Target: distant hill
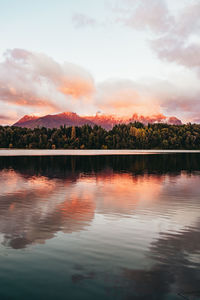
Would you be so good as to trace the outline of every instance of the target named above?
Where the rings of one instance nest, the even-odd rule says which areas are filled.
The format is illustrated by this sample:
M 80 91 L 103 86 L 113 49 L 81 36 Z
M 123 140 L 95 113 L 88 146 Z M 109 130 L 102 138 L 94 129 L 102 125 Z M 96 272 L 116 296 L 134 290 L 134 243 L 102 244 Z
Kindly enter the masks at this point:
M 31 128 L 41 127 L 54 128 L 58 128 L 65 125 L 68 126 L 81 126 L 85 124 L 89 125 L 94 126 L 94 123 L 89 120 L 88 120 L 83 117 L 81 117 L 75 113 L 70 112 L 66 112 L 62 113 L 53 115 L 48 115 L 41 117 L 24 116 L 24 117 L 14 124 L 12 125 L 15 126 Z
M 137 121 L 145 124 L 152 123 L 150 124 L 159 123 L 166 123 L 174 125 L 182 125 L 182 121 L 175 117 L 170 117 L 168 118 L 162 114 L 158 115 L 150 116 L 141 116 L 134 114 L 129 118 L 119 118 L 113 115 L 96 114 L 95 116 L 88 116 L 84 117 L 72 112 L 65 112 L 60 114 L 41 116 L 43 117 L 32 116 L 26 115 L 14 124 L 12 125 L 14 126 L 32 128 L 40 127 L 53 128 L 58 128 L 65 125 L 68 126 L 81 126 L 87 124 L 93 126 L 96 124 L 108 130 L 112 129 L 112 127 L 118 124 L 122 124 L 122 123 L 126 124 Z

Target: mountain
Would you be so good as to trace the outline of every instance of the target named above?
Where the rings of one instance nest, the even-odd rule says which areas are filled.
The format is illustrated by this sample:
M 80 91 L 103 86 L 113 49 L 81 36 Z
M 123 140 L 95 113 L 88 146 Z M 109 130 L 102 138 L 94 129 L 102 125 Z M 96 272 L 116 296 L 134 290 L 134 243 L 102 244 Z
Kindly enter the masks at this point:
M 163 115 L 164 114 L 159 114 L 151 116 L 145 116 L 134 114 L 129 120 L 129 122 L 133 122 L 137 121 L 142 123 L 146 125 L 149 123 L 153 124 L 156 123 L 166 123 L 172 125 L 181 125 L 182 123 L 182 121 L 177 118 L 173 116 L 174 117 L 169 117 L 169 118 Z
M 168 124 L 175 125 L 182 125 L 182 121 L 175 117 L 170 117 L 167 121 Z
M 112 129 L 113 126 L 124 123 L 125 124 L 136 121 L 144 124 L 153 123 L 165 123 L 177 125 L 182 125 L 182 121 L 175 117 L 171 117 L 167 118 L 167 117 L 161 114 L 152 116 L 145 116 L 134 114 L 129 118 L 119 118 L 113 115 L 105 115 L 97 114 L 94 116 L 85 116 L 87 117 L 80 116 L 75 113 L 69 112 L 65 112 L 59 114 L 51 115 L 47 115 L 42 117 L 30 116 L 26 115 L 12 126 L 15 126 L 31 128 L 39 127 L 56 128 L 66 125 L 67 126 L 81 126 L 87 124 L 93 126 L 96 124 L 108 130 Z
M 26 116 L 21 119 L 12 126 L 15 126 L 31 128 L 39 127 L 56 128 L 66 125 L 67 126 L 81 126 L 85 124 L 89 125 L 94 126 L 94 122 L 93 124 L 90 120 L 85 119 L 85 118 L 80 116 L 75 113 L 69 112 L 65 112 L 63 113 L 52 115 L 48 115 L 41 117 L 34 117 L 34 118 Z
M 33 115 L 34 116 L 30 115 L 25 115 L 24 117 L 20 119 L 17 123 L 19 124 L 17 125 L 21 124 L 25 124 L 30 121 L 32 121 L 38 119 L 38 117 Z
M 89 120 L 93 123 L 106 129 L 107 130 L 111 130 L 115 125 L 125 123 L 129 123 L 127 119 L 119 118 L 115 117 L 117 116 L 109 115 L 105 115 L 97 114 L 94 116 L 86 116 L 87 120 Z

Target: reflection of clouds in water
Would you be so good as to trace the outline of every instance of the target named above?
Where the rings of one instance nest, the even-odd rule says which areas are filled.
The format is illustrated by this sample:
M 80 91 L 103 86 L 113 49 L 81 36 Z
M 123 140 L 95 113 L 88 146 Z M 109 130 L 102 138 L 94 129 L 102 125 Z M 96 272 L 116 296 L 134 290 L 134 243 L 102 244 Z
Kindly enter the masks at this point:
M 189 175 L 185 173 L 176 176 L 166 175 L 149 175 L 147 174 L 135 176 L 125 173 L 119 174 L 105 171 L 106 173 L 98 173 L 89 179 L 82 178 L 77 181 L 77 186 L 83 190 L 90 190 L 96 203 L 96 212 L 105 216 L 110 214 L 117 219 L 125 218 L 131 216 L 131 225 L 139 230 L 141 227 L 146 235 L 145 226 L 149 233 L 152 227 L 152 238 L 157 237 L 161 232 L 180 231 L 195 223 L 199 215 L 199 206 L 200 202 L 199 197 L 199 189 L 200 177 L 195 175 Z M 138 217 L 140 221 L 138 223 Z
M 149 270 L 138 270 L 124 269 L 122 278 L 129 281 L 129 286 L 127 289 L 127 296 L 134 296 L 134 299 L 165 299 L 167 293 L 172 292 L 178 294 L 189 295 L 195 298 L 191 299 L 198 299 L 200 288 L 200 238 L 199 240 L 200 232 L 200 222 L 198 222 L 195 227 L 178 234 L 171 234 L 161 235 L 159 239 L 152 243 L 149 254 L 155 261 L 154 266 Z M 199 257 L 196 262 L 192 262 L 190 258 L 195 254 Z
M 5 188 L 3 195 L 0 196 L 0 230 L 4 237 L 4 244 L 16 248 L 22 248 L 29 244 L 36 243 L 43 243 L 54 236 L 56 232 L 61 231 L 68 233 L 82 230 L 91 222 L 94 216 L 94 202 L 89 195 L 82 195 L 78 192 L 71 195 L 70 188 L 68 191 L 68 184 L 60 183 L 59 180 L 48 180 L 47 178 L 37 177 L 24 178 L 18 174 L 12 171 L 11 182 L 16 182 L 15 189 L 10 188 L 10 183 L 9 179 L 10 171 L 7 172 L 9 174 L 3 173 L 3 183 L 1 181 L 0 185 L 4 184 Z M 8 192 L 5 195 L 5 190 Z M 4 180 L 6 176 L 7 181 Z
M 50 190 L 50 189 L 55 187 L 55 182 L 51 181 L 47 178 L 42 176 L 38 177 L 39 176 L 32 176 L 28 178 L 27 178 L 12 170 L 4 170 L 0 172 L 1 176 L 0 177 L 0 194 L 1 196 L 19 192 L 24 192 L 29 189 L 33 190 L 38 191 L 40 188 L 44 190 L 46 189 Z
M 68 233 L 84 230 L 85 226 L 89 226 L 95 215 L 95 211 L 104 216 L 113 215 L 117 221 L 122 218 L 130 217 L 126 226 L 131 226 L 136 230 L 140 231 L 145 241 L 145 236 L 148 230 L 148 244 L 154 239 L 159 238 L 160 234 L 171 231 L 180 231 L 194 224 L 199 214 L 198 206 L 199 202 L 198 190 L 199 180 L 199 176 L 191 175 L 184 173 L 176 175 L 168 173 L 167 175 L 149 174 L 141 174 L 137 175 L 129 173 L 118 173 L 110 167 L 94 172 L 73 171 L 75 162 L 71 171 L 72 177 L 70 181 L 70 171 L 62 175 L 62 178 L 36 175 L 32 176 L 11 170 L 5 170 L 1 171 L 0 183 L 1 190 L 0 215 L 0 230 L 4 237 L 4 244 L 15 248 L 26 247 L 26 245 L 34 243 L 43 243 L 48 239 L 52 238 L 56 233 L 60 231 Z M 189 202 L 184 196 L 192 195 Z M 58 168 L 55 173 L 58 174 Z M 197 210 L 193 208 L 197 206 Z
M 143 175 L 145 176 L 133 176 L 129 174 L 115 174 L 106 177 L 104 176 L 100 177 L 97 175 L 98 190 L 96 194 L 97 199 L 101 199 L 103 195 L 102 200 L 97 203 L 98 207 L 98 212 L 106 214 L 113 213 L 118 213 L 122 215 L 129 215 L 134 213 L 135 209 L 141 205 L 145 206 L 145 205 L 149 206 L 151 202 L 157 201 L 159 197 L 160 191 L 162 187 L 163 177 L 151 176 Z

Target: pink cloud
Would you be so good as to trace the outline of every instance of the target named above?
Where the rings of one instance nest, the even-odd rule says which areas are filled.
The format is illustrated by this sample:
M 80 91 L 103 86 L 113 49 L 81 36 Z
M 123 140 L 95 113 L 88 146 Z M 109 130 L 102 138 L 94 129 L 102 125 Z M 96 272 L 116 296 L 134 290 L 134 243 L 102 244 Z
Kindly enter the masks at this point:
M 72 111 L 83 115 L 94 114 L 98 111 L 108 114 L 115 114 L 121 116 L 130 116 L 136 113 L 145 116 L 163 114 L 170 116 L 176 114 L 177 117 L 184 120 L 196 120 L 198 117 L 196 112 L 200 110 L 200 104 L 199 100 L 200 88 L 180 88 L 170 82 L 143 80 L 144 82 L 128 80 L 108 80 L 104 82 L 96 84 L 91 74 L 83 68 L 74 64 L 68 63 L 59 64 L 56 61 L 44 54 L 27 51 L 23 49 L 13 49 L 6 52 L 4 56 L 4 60 L 0 63 L 0 100 L 1 116 L 6 116 L 0 119 L 0 123 L 13 123 L 9 120 L 15 121 L 25 114 L 34 114 L 38 113 L 42 115 L 59 112 L 68 111 Z
M 84 69 L 74 64 L 68 63 L 59 64 L 49 57 L 43 54 L 30 52 L 22 49 L 13 49 L 6 52 L 4 56 L 4 61 L 0 63 L 0 101 L 21 106 L 28 106 L 47 107 L 51 110 L 57 111 L 65 109 L 70 110 L 72 109 L 74 101 L 86 100 L 90 97 L 94 90 L 94 82 L 92 76 Z
M 101 111 L 112 114 L 112 113 L 116 113 L 121 116 L 126 116 L 135 113 L 146 115 L 153 114 L 160 114 L 160 107 L 157 102 L 156 97 L 152 98 L 150 93 L 145 93 L 145 86 L 133 81 L 129 80 L 108 80 L 98 85 L 97 92 L 95 100 L 98 107 Z
M 178 64 L 194 70 L 200 75 L 200 43 L 199 39 L 200 27 L 200 1 L 188 1 L 188 4 L 176 14 L 170 10 L 165 0 L 126 0 L 124 1 L 120 1 L 121 8 L 114 12 L 117 16 L 117 21 L 136 30 L 148 30 L 153 34 L 151 38 L 150 44 L 152 48 L 157 54 L 160 59 Z
M 160 0 L 146 0 L 140 1 L 136 0 L 134 1 L 128 1 L 122 2 L 124 6 L 124 4 L 129 7 L 129 11 L 124 17 L 122 16 L 121 20 L 125 25 L 136 28 L 136 29 L 145 28 L 152 30 L 158 33 L 163 32 L 161 31 L 166 30 L 172 25 L 173 21 L 171 17 L 168 13 L 168 9 L 164 1 Z

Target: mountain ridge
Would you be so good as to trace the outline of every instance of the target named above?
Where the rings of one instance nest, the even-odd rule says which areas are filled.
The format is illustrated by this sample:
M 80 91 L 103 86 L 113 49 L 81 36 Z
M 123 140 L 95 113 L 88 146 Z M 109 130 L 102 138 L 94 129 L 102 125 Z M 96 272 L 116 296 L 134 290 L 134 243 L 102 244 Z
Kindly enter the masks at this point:
M 130 117 L 118 117 L 114 115 L 98 114 L 91 116 L 81 116 L 73 112 L 65 112 L 51 115 L 50 114 L 43 116 L 26 115 L 12 125 L 14 126 L 31 128 L 32 129 L 36 127 L 58 128 L 61 126 L 82 126 L 87 124 L 91 126 L 98 125 L 102 127 L 107 130 L 112 129 L 115 125 L 120 124 L 126 124 L 137 121 L 145 124 L 152 123 L 150 124 L 159 123 L 165 123 L 173 125 L 180 125 L 183 123 L 179 119 L 174 116 L 168 117 L 164 116 L 163 114 L 159 114 L 150 116 L 145 116 L 134 114 Z

